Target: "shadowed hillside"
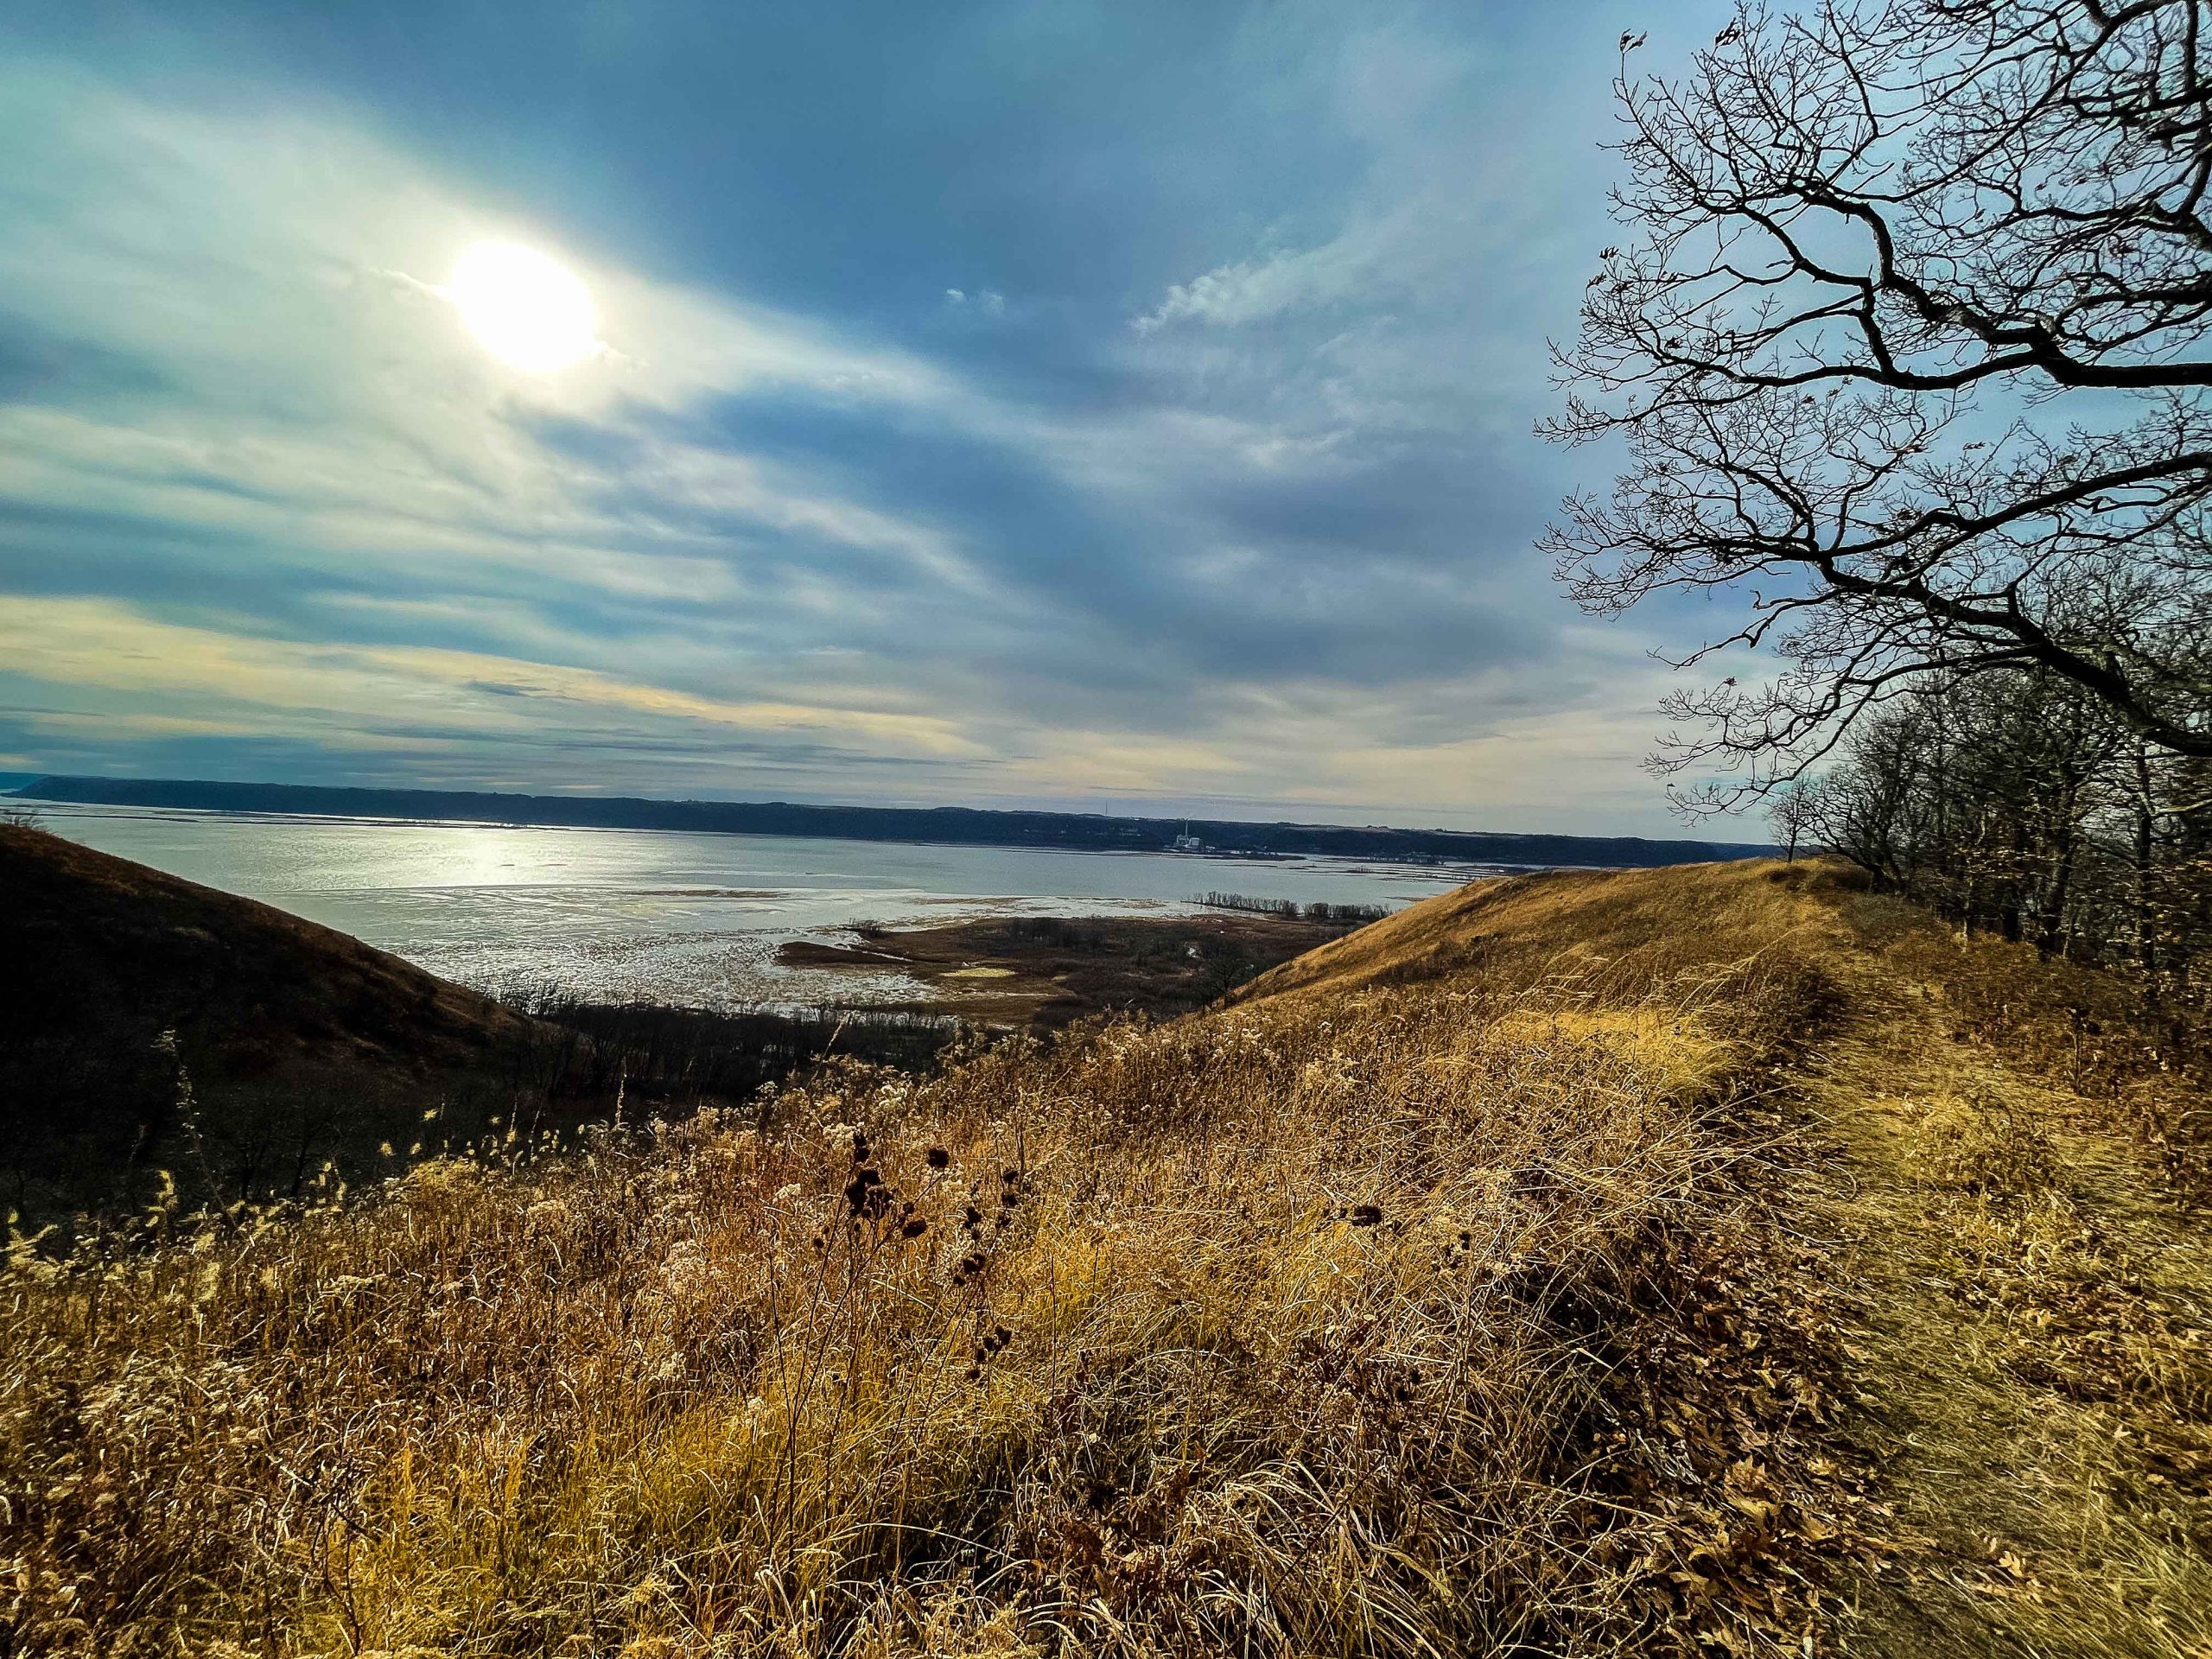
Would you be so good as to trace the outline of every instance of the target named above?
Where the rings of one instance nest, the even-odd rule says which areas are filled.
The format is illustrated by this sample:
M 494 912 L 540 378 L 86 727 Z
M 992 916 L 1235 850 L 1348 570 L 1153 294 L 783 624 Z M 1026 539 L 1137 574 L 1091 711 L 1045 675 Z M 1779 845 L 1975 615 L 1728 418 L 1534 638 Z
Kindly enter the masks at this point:
M 389 1176 L 425 1155 L 550 1128 L 565 1134 L 626 1105 L 632 1117 L 749 1102 L 761 1087 L 835 1054 L 924 1065 L 957 1037 L 950 1021 L 867 1011 L 728 1012 L 577 1002 L 549 993 L 518 1012 L 354 939 L 268 906 L 196 885 L 29 828 L 0 824 L 0 959 L 26 965 L 19 992 L 0 1002 L 0 1205 L 31 1230 L 82 1214 L 115 1217 L 168 1196 L 191 1208 L 300 1198 L 313 1185 Z
M 425 1130 L 424 1112 L 466 1103 L 480 1118 L 507 1096 L 530 1032 L 529 1022 L 496 1003 L 327 927 L 21 826 L 0 826 L 0 960 L 16 965 L 16 989 L 0 1002 L 0 1201 L 28 1213 L 137 1195 L 162 1167 L 189 1185 L 207 1177 L 223 1195 L 296 1189 L 339 1152 L 398 1137 L 401 1147 L 481 1127 L 444 1120 Z M 188 1077 L 195 1110 L 180 1108 Z

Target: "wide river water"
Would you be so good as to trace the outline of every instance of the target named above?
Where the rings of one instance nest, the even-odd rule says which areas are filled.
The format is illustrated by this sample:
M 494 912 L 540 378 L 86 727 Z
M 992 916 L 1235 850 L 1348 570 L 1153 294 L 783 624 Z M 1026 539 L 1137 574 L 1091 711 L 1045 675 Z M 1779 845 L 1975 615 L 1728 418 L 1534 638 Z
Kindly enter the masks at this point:
M 1275 899 L 1401 906 L 1489 872 L 1311 859 L 1277 862 L 1164 853 L 1091 853 L 830 839 L 270 816 L 35 803 L 48 827 L 71 839 L 213 887 L 251 897 L 365 939 L 442 975 L 493 992 L 561 991 L 594 1000 L 643 1000 L 711 1008 L 899 1001 L 917 988 L 899 975 L 874 979 L 776 965 L 775 948 L 787 938 L 842 939 L 861 920 L 902 925 L 1003 914 L 1173 913 L 1211 889 Z

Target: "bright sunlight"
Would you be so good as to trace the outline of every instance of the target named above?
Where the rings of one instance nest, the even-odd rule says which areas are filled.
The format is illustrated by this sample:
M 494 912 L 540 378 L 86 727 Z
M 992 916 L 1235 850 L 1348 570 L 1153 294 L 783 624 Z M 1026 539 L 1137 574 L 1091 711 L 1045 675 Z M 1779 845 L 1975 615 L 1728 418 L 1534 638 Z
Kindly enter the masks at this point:
M 461 254 L 445 291 L 474 334 L 496 357 L 516 367 L 535 372 L 549 372 L 569 367 L 592 353 L 597 345 L 594 308 L 589 290 L 575 275 L 551 257 L 518 244 L 486 240 L 471 245 Z

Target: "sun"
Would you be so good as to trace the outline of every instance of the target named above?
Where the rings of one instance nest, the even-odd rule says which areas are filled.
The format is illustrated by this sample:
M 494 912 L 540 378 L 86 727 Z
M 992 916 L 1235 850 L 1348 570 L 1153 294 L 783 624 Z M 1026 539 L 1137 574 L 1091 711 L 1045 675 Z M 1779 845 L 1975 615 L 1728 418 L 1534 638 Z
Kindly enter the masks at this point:
M 571 366 L 598 349 L 594 307 L 588 289 L 574 273 L 550 257 L 529 248 L 505 241 L 480 241 L 466 249 L 458 260 L 444 292 L 485 346 L 506 364 L 533 372 L 550 372 Z

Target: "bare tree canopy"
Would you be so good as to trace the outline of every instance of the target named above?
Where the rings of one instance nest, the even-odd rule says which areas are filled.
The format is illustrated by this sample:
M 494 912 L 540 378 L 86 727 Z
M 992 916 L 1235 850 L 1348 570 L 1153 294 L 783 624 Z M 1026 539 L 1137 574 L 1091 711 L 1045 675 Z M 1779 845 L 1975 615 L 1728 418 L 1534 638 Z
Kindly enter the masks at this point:
M 1688 725 L 1654 765 L 1707 779 L 1688 799 L 1722 806 L 1804 772 L 1859 715 L 1916 681 L 2031 667 L 2080 687 L 2155 751 L 2212 757 L 2212 0 L 1816 0 L 1800 13 L 1745 8 L 1679 80 L 1619 80 L 1627 181 L 1613 195 L 1624 234 L 1586 289 L 1579 341 L 1557 355 L 1570 400 L 1547 435 L 1572 444 L 1622 439 L 1630 461 L 1609 495 L 1572 498 L 1547 540 L 1580 602 L 1611 613 L 1664 590 L 1730 589 L 1749 605 L 1745 626 L 1684 658 L 1745 645 L 1779 660 L 1768 683 L 1678 694 L 1668 712 Z
M 1777 786 L 1767 798 L 1777 823 L 1858 863 L 1882 887 L 1912 897 L 1972 931 L 1988 929 L 2053 953 L 2135 969 L 2142 990 L 2171 1007 L 2212 1005 L 2212 983 L 2202 969 L 2212 958 L 2212 762 L 2158 752 L 2082 685 L 2047 670 L 2031 668 L 1949 680 L 1930 677 L 1853 727 L 1835 764 L 1819 779 Z

